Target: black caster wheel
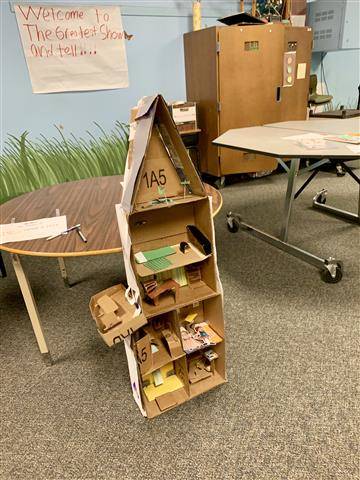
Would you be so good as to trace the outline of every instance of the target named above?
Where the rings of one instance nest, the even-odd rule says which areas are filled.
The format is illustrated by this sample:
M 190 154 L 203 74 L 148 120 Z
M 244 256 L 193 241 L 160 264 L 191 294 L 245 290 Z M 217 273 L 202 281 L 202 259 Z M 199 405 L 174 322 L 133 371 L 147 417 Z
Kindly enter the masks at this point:
M 329 283 L 339 283 L 342 278 L 342 270 L 341 265 L 337 264 L 336 266 L 335 277 L 332 276 L 330 272 L 327 268 L 324 268 L 321 272 L 321 277 L 324 282 Z
M 317 202 L 321 204 L 326 204 L 326 195 L 322 194 L 317 198 Z
M 337 165 L 336 168 L 336 174 L 338 177 L 342 177 L 345 176 L 346 173 L 341 165 Z
M 218 177 L 213 183 L 214 187 L 219 190 L 223 188 L 224 188 L 225 184 L 225 176 L 220 176 L 222 177 Z
M 227 226 L 228 230 L 232 233 L 237 233 L 240 227 L 240 223 L 238 219 L 233 217 L 229 217 L 227 221 Z

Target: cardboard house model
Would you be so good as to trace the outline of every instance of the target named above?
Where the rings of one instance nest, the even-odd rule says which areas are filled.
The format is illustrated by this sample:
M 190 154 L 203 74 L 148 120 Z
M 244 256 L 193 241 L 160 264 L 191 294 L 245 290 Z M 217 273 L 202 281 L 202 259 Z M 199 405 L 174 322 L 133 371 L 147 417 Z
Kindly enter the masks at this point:
M 130 333 L 124 340 L 128 362 L 133 395 L 143 415 L 151 418 L 225 382 L 225 351 L 222 291 L 217 268 L 211 202 L 186 150 L 163 98 L 159 95 L 143 98 L 132 112 L 127 163 L 125 168 L 122 203 L 116 206 L 128 285 L 125 297 L 134 310 L 131 323 L 140 318 L 140 329 L 133 323 Z M 107 301 L 101 304 L 114 312 L 115 305 Z

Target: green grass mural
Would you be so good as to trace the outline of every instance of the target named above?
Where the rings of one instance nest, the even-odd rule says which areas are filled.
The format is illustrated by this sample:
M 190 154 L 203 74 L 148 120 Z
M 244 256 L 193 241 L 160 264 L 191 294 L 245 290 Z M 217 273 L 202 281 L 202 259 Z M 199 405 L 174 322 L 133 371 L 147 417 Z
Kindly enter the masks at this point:
M 95 123 L 99 133 L 98 137 L 87 131 L 87 138 L 76 138 L 73 134 L 66 138 L 60 128 L 56 127 L 59 135 L 50 139 L 43 136 L 36 140 L 32 141 L 28 139 L 28 132 L 25 132 L 18 138 L 10 134 L 5 142 L 3 152 L 0 156 L 0 203 L 21 194 L 47 186 L 64 182 L 92 177 L 122 174 L 124 170 L 128 146 L 128 126 L 117 121 L 114 128 L 110 133 L 106 133 L 101 126 Z

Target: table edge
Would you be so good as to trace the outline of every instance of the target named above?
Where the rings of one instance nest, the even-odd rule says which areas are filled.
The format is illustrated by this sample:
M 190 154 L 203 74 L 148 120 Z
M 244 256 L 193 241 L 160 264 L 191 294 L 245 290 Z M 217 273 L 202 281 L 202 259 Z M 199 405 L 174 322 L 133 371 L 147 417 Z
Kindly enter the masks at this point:
M 103 250 L 95 250 L 79 252 L 37 252 L 33 251 L 21 250 L 14 248 L 9 248 L 4 244 L 0 246 L 0 252 L 5 251 L 11 254 L 40 257 L 51 257 L 55 258 L 64 257 L 76 257 L 89 256 L 102 255 L 113 254 L 122 252 L 122 247 L 117 247 L 109 249 Z M 220 203 L 216 210 L 213 211 L 213 218 L 218 214 L 221 209 L 223 205 L 223 197 L 219 191 Z

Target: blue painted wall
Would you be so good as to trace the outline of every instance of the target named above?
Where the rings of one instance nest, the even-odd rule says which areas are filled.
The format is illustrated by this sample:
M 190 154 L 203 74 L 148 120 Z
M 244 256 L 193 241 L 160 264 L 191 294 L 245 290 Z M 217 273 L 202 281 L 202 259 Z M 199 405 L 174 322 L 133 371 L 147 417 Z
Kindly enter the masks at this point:
M 18 135 L 25 130 L 30 131 L 32 138 L 42 134 L 49 136 L 56 134 L 54 124 L 63 126 L 65 134 L 72 133 L 82 136 L 90 127 L 96 134 L 96 127 L 91 126 L 94 120 L 107 130 L 112 128 L 116 120 L 128 122 L 130 108 L 135 105 L 140 97 L 160 92 L 168 100 L 186 99 L 182 35 L 192 29 L 191 2 L 162 1 L 129 2 L 110 1 L 106 4 L 120 4 L 122 8 L 124 29 L 129 33 L 134 34 L 134 38 L 126 43 L 130 82 L 130 88 L 104 91 L 49 94 L 33 94 L 14 13 L 10 10 L 9 3 L 1 0 L 1 35 L 2 39 L 1 62 L 6 68 L 2 69 L 1 109 L 2 113 L 1 137 L 3 141 L 7 133 Z M 237 11 L 238 2 L 212 2 L 211 8 L 204 8 L 205 17 L 202 24 L 209 26 L 216 24 L 216 15 L 224 15 Z M 56 1 L 42 1 L 41 3 L 56 4 Z M 90 0 L 82 3 L 89 5 L 96 2 Z M 80 4 L 81 1 L 72 0 L 70 4 Z
M 130 81 L 130 87 L 126 89 L 107 91 L 49 94 L 44 95 L 33 94 L 16 22 L 15 14 L 11 10 L 8 1 L 0 1 L 1 26 L 1 145 L 7 133 L 18 134 L 27 129 L 33 138 L 41 134 L 51 136 L 56 134 L 54 124 L 63 126 L 65 134 L 72 132 L 77 135 L 83 135 L 89 129 L 96 131 L 91 122 L 96 121 L 108 130 L 112 128 L 116 120 L 127 122 L 130 109 L 141 96 L 161 92 L 167 100 L 184 99 L 186 95 L 182 39 L 183 33 L 191 30 L 191 0 L 178 2 L 174 0 L 131 2 L 109 0 L 107 4 L 120 4 L 122 8 L 124 29 L 129 33 L 134 34 L 134 39 L 126 43 Z M 328 53 L 323 60 L 329 89 L 334 96 L 335 103 L 354 103 L 357 97 L 357 86 L 359 82 L 359 50 L 353 50 Z M 239 1 L 217 1 L 203 0 L 203 25 L 210 26 L 216 24 L 216 18 L 238 11 Z M 314 54 L 313 69 L 320 77 L 319 66 L 320 54 Z M 40 3 L 56 4 L 56 1 L 47 0 Z M 80 0 L 60 3 L 79 4 Z M 101 3 L 88 0 L 83 4 Z
M 352 46 L 357 48 L 334 51 L 323 53 L 318 52 L 313 54 L 312 63 L 312 72 L 317 74 L 319 82 L 321 78 L 321 60 L 323 64 L 323 71 L 328 87 L 329 93 L 334 96 L 333 105 L 336 109 L 341 105 L 354 108 L 356 107 L 358 96 L 358 87 L 360 83 L 360 4 L 359 0 L 347 0 L 345 4 L 344 14 L 343 35 L 343 47 Z M 324 6 L 333 4 L 331 0 L 324 0 Z M 337 0 L 338 3 L 343 0 Z M 313 0 L 308 0 L 309 3 Z

